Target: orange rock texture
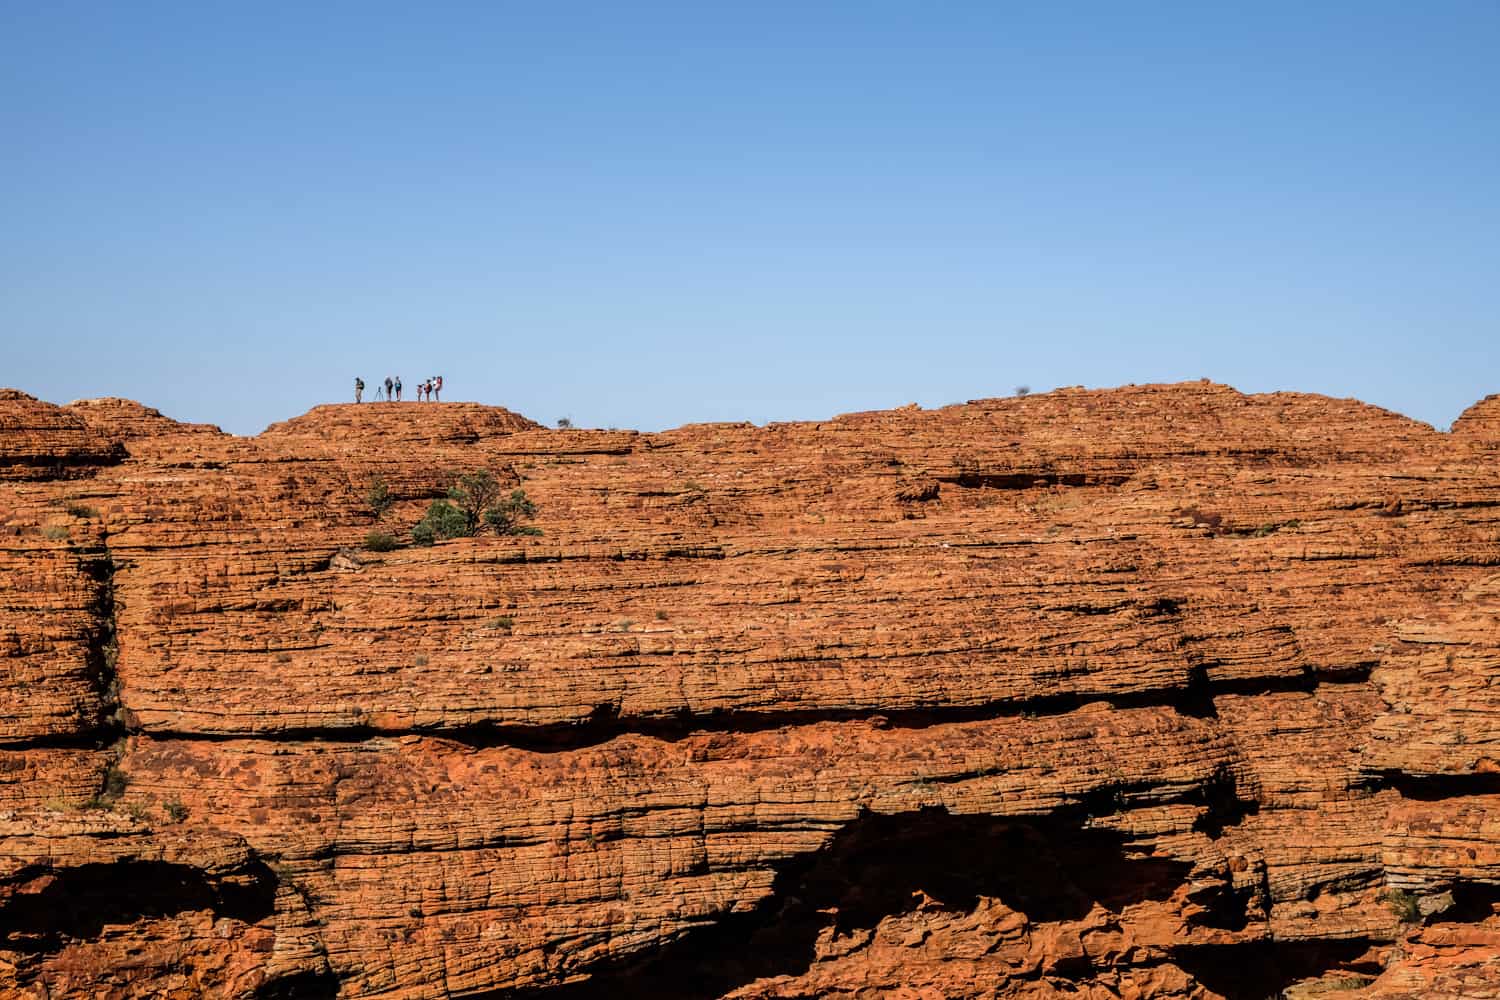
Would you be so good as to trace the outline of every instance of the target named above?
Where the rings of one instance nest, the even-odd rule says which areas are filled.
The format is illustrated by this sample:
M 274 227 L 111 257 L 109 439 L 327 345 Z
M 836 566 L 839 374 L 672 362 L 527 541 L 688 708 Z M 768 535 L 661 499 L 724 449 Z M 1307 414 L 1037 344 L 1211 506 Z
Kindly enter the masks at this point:
M 840 416 L 820 423 L 694 425 L 662 433 L 548 429 L 502 408 L 463 403 L 328 405 L 243 439 L 117 398 L 53 406 L 11 389 L 0 393 L 0 992 L 19 997 L 428 998 L 1029 998 L 1500 997 L 1500 396 L 1475 404 L 1448 433 L 1357 402 L 1288 393 L 1250 396 L 1207 382 L 1040 395 Z M 535 534 L 493 533 L 414 545 L 410 529 L 462 474 L 483 470 L 536 503 Z M 394 550 L 372 551 L 371 532 L 395 535 Z M 384 512 L 368 500 L 376 482 L 393 498 Z

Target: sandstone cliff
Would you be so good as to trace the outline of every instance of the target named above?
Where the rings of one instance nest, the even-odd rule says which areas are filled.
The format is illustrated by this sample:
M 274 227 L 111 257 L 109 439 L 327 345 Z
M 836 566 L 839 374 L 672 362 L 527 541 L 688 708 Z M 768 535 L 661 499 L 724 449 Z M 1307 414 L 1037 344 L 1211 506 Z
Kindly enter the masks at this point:
M 1084 391 L 844 416 L 818 423 L 690 426 L 660 434 L 546 429 L 505 409 L 461 403 L 328 405 L 244 439 L 118 399 L 55 405 L 0 391 L 0 991 L 24 997 L 599 997 L 1215 998 L 1219 996 L 1500 997 L 1500 396 L 1475 404 L 1448 434 L 1359 402 L 1195 384 Z M 405 533 L 457 474 L 479 468 L 523 488 L 539 507 L 540 537 L 476 537 L 376 554 L 362 547 L 372 528 Z M 379 522 L 363 499 L 378 478 L 397 500 Z

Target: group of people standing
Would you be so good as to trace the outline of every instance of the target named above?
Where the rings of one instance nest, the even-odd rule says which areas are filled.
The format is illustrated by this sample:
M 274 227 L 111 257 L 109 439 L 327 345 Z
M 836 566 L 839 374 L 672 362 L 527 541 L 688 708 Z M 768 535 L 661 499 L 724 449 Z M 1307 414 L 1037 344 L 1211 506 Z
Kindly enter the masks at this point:
M 383 384 L 384 396 L 381 395 L 382 384 L 376 383 L 376 400 L 395 401 L 402 401 L 403 384 L 399 375 L 392 377 L 386 377 Z M 440 394 L 443 387 L 443 376 L 434 376 L 417 385 L 418 401 L 440 401 Z M 365 384 L 360 376 L 354 379 L 355 399 L 356 403 L 361 403 Z

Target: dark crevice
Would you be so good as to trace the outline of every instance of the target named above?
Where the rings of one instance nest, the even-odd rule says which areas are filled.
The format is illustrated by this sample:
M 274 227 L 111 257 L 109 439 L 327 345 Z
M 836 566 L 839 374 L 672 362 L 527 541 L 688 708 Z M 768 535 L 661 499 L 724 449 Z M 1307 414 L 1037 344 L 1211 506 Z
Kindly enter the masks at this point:
M 612 704 L 600 705 L 584 722 L 547 725 L 509 725 L 483 722 L 465 726 L 387 729 L 365 726 L 284 729 L 266 733 L 205 733 L 165 729 L 147 731 L 153 738 L 207 741 L 225 741 L 249 738 L 298 741 L 361 742 L 372 738 L 423 735 L 459 742 L 478 749 L 507 746 L 539 752 L 565 752 L 604 744 L 625 735 L 635 734 L 675 742 L 703 733 L 752 733 L 831 722 L 870 722 L 880 728 L 919 729 L 964 722 L 1063 715 L 1089 703 L 1105 702 L 1116 708 L 1175 707 L 1168 691 L 1109 697 L 1093 695 L 1062 694 L 1023 701 L 1009 701 L 970 706 L 912 709 L 878 708 L 767 712 L 714 711 L 704 714 L 681 713 L 666 717 L 620 717 Z
M 1022 490 L 1056 486 L 1077 487 L 1105 487 L 1118 486 L 1128 482 L 1131 476 L 1123 474 L 1024 472 L 992 473 L 962 471 L 955 473 L 937 474 L 933 477 L 941 483 L 948 483 L 962 488 L 975 489 Z
M 1238 826 L 1247 816 L 1256 815 L 1259 811 L 1259 802 L 1240 796 L 1238 786 L 1229 767 L 1220 766 L 1213 774 L 1208 781 L 1187 796 L 1184 801 L 1204 806 L 1206 811 L 1193 822 L 1193 829 L 1203 833 L 1213 839 L 1218 839 L 1226 828 Z
M 1395 788 L 1403 798 L 1420 801 L 1439 801 L 1447 799 L 1500 794 L 1500 773 L 1482 773 L 1439 775 L 1415 775 L 1402 772 L 1382 771 L 1370 775 L 1367 784 L 1375 788 Z
M 701 714 L 683 712 L 665 717 L 621 717 L 613 703 L 601 704 L 582 722 L 545 725 L 513 725 L 482 722 L 460 726 L 386 728 L 367 726 L 298 727 L 266 732 L 208 733 L 167 729 L 146 730 L 152 738 L 210 742 L 247 739 L 357 743 L 376 738 L 420 735 L 454 741 L 478 749 L 510 747 L 538 752 L 565 752 L 601 745 L 630 733 L 673 742 L 706 733 L 752 733 L 831 722 L 869 722 L 881 728 L 920 729 L 967 722 L 1066 715 L 1087 704 L 1103 703 L 1120 710 L 1160 707 L 1198 718 L 1217 718 L 1213 697 L 1227 693 L 1246 695 L 1315 690 L 1321 682 L 1312 674 L 1210 683 L 1201 667 L 1195 668 L 1187 685 L 1123 694 L 1068 692 L 1021 700 L 922 708 L 870 708 L 758 712 L 717 710 Z M 58 745 L 56 741 L 42 741 L 37 745 Z
M 80 569 L 97 587 L 92 609 L 93 624 L 85 654 L 87 674 L 97 700 L 95 717 L 92 721 L 93 735 L 98 746 L 103 748 L 107 762 L 92 800 L 94 805 L 108 805 L 118 800 L 126 788 L 127 778 L 118 766 L 124 753 L 127 716 L 120 701 L 120 684 L 116 669 L 118 654 L 116 607 L 114 580 L 115 566 L 112 554 L 108 548 L 106 532 L 104 546 L 80 553 Z
M 1372 941 L 1360 939 L 1281 942 L 1269 940 L 1235 944 L 1199 946 L 1174 949 L 1172 955 L 1174 963 L 1196 978 L 1201 985 L 1229 1000 L 1263 1000 L 1280 997 L 1287 987 L 1302 980 L 1337 972 L 1373 979 L 1381 970 L 1378 964 L 1364 960 L 1371 950 Z
M 1237 678 L 1214 680 L 1209 677 L 1209 664 L 1199 664 L 1194 666 L 1189 682 L 1176 704 L 1182 713 L 1203 718 L 1218 718 L 1218 713 L 1213 701 L 1218 696 L 1256 696 L 1290 692 L 1315 693 L 1320 687 L 1367 683 L 1374 665 L 1359 665 L 1342 668 L 1305 667 L 1295 674 L 1265 677 Z
M 26 481 L 71 480 L 94 477 L 100 469 L 120 464 L 127 456 L 124 446 L 116 441 L 100 452 L 65 455 L 50 454 L 20 455 L 15 454 L 0 456 L 0 469 L 7 472 L 6 479 Z
M 1226 695 L 1250 696 L 1290 692 L 1312 693 L 1318 686 L 1318 678 L 1306 669 L 1295 674 L 1261 678 L 1235 678 L 1216 681 L 1204 679 L 1204 689 L 1213 696 Z
M 1209 682 L 1206 665 L 1200 663 L 1194 663 L 1190 668 L 1187 684 L 1179 691 L 1174 704 L 1178 711 L 1185 715 L 1201 719 L 1218 719 L 1218 713 L 1214 699 L 1215 687 Z
M 107 743 L 107 735 L 98 729 L 86 732 L 63 733 L 22 738 L 8 741 L 0 741 L 0 751 L 100 749 Z
M 1319 686 L 1331 686 L 1368 683 L 1375 668 L 1379 665 L 1378 661 L 1341 666 L 1315 666 L 1308 668 Z
M 119 701 L 119 683 L 116 670 L 118 648 L 114 583 L 115 567 L 111 552 L 106 546 L 80 553 L 79 570 L 96 585 L 96 594 L 90 610 L 93 621 L 85 653 L 87 676 L 98 700 L 97 716 L 91 722 L 103 742 L 109 742 L 123 735 L 123 715 Z
M 327 969 L 319 971 L 305 971 L 271 980 L 263 984 L 254 994 L 254 1000 L 336 1000 L 340 990 L 340 978 L 334 973 Z
M 8 880 L 10 891 L 0 911 L 0 946 L 17 952 L 50 953 L 60 950 L 73 940 L 98 938 L 106 924 L 126 924 L 190 911 L 211 910 L 217 915 L 254 923 L 273 913 L 276 881 L 268 866 L 255 861 L 219 878 L 192 866 L 158 861 L 120 861 L 51 869 L 29 868 Z
M 1454 905 L 1445 911 L 1435 914 L 1431 919 L 1440 922 L 1477 923 L 1500 913 L 1500 886 L 1480 883 L 1465 882 L 1454 885 L 1451 889 L 1454 899 Z
M 1131 904 L 1169 899 L 1183 885 L 1193 867 L 1187 862 L 1134 855 L 1121 833 L 1082 828 L 1082 814 L 1025 820 L 978 816 L 954 816 L 939 808 L 892 815 L 865 815 L 848 825 L 821 850 L 785 863 L 774 880 L 773 893 L 752 912 L 727 916 L 712 925 L 692 930 L 646 954 L 590 970 L 560 968 L 562 974 L 592 971 L 591 978 L 575 984 L 489 992 L 490 999 L 544 997 L 548 1000 L 593 1000 L 672 997 L 681 1000 L 710 1000 L 763 977 L 805 974 L 816 960 L 815 943 L 824 932 L 839 937 L 869 931 L 886 918 L 919 910 L 970 913 L 983 897 L 995 898 L 1035 922 L 1081 920 L 1097 905 L 1116 912 Z M 1057 975 L 1086 975 L 1092 970 L 1087 958 L 1075 967 L 1050 969 Z

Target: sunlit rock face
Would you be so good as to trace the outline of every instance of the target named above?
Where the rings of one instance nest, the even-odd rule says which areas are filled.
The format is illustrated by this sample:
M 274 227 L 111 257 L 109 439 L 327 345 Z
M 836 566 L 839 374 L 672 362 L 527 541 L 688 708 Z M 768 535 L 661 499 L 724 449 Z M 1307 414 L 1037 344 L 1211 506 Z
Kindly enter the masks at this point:
M 546 429 L 505 409 L 453 402 L 324 406 L 246 439 L 115 398 L 53 406 L 12 390 L 0 393 L 0 996 L 75 997 L 1022 998 L 1480 997 L 1500 995 L 1500 419 L 1496 396 L 1473 406 L 1448 434 L 1358 402 L 1194 383 L 1040 395 L 774 425 L 696 425 L 662 433 Z M 414 546 L 409 530 L 461 475 L 482 470 L 534 502 L 536 534 L 483 533 Z M 393 501 L 379 516 L 368 497 L 378 481 Z M 395 549 L 372 551 L 371 532 L 391 534 Z

